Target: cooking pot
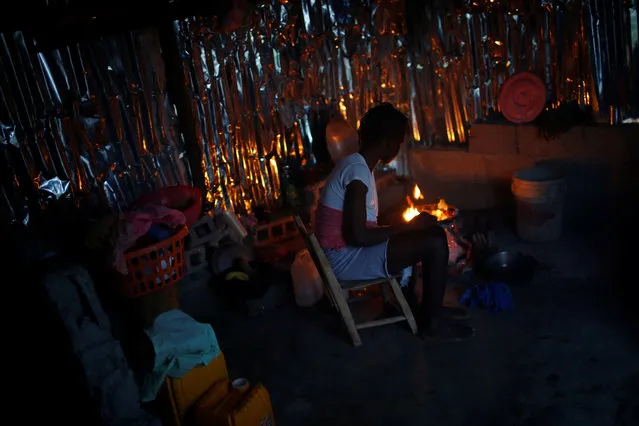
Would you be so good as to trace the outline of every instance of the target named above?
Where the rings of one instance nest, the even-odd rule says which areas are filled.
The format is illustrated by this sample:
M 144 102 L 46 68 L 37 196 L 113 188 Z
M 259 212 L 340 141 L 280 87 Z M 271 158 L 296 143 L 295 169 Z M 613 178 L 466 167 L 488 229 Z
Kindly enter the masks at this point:
M 538 265 L 537 261 L 531 256 L 521 253 L 513 251 L 502 251 L 489 255 L 479 262 L 477 270 L 479 276 L 488 281 L 504 283 L 510 285 L 524 285 L 530 283 L 533 278 Z

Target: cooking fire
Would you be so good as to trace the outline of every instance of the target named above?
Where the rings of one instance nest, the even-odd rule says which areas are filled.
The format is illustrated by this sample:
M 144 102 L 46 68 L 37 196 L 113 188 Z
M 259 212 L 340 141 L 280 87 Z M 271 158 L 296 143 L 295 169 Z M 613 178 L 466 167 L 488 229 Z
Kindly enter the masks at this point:
M 415 184 L 412 196 L 406 196 L 408 206 L 403 213 L 403 220 L 409 222 L 423 211 L 437 218 L 439 222 L 455 218 L 458 212 L 456 208 L 448 205 L 442 197 L 437 203 L 427 204 L 416 204 L 415 202 L 425 199 L 424 198 L 419 187 Z M 470 243 L 462 238 L 458 233 L 455 226 L 443 226 L 446 234 L 449 251 L 449 264 L 450 268 L 449 272 L 453 274 L 458 274 L 462 272 L 467 262 L 470 258 Z
M 418 216 L 421 212 L 425 212 L 437 218 L 438 221 L 442 221 L 453 218 L 456 214 L 456 209 L 449 206 L 443 198 L 436 203 L 432 204 L 427 204 L 415 205 L 414 201 L 423 200 L 424 198 L 418 185 L 414 185 L 412 200 L 410 196 L 406 197 L 408 204 L 408 206 L 403 213 L 403 219 L 407 222 L 411 221 L 414 217 Z

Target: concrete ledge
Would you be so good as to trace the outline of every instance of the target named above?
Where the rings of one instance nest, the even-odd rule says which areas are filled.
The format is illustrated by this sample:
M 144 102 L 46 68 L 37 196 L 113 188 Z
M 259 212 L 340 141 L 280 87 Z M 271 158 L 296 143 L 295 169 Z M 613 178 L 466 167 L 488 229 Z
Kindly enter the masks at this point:
M 529 167 L 541 162 L 557 167 L 564 173 L 568 182 L 567 215 L 577 217 L 587 211 L 605 210 L 602 206 L 608 205 L 612 199 L 623 197 L 631 191 L 633 182 L 639 182 L 639 125 L 576 127 L 554 139 L 548 140 L 540 136 L 538 129 L 534 126 L 496 125 L 477 124 L 473 127 L 468 151 L 413 149 L 409 154 L 409 167 L 414 181 L 419 184 L 426 199 L 445 198 L 458 207 L 472 209 L 488 208 L 511 203 L 510 183 L 513 173 L 522 168 Z
M 471 127 L 471 135 L 469 143 L 469 153 L 482 155 L 515 156 L 542 158 L 566 158 L 566 157 L 597 160 L 604 158 L 618 159 L 624 156 L 639 156 L 639 125 L 632 124 L 617 126 L 581 126 L 572 128 L 567 132 L 549 140 L 545 139 L 540 133 L 538 127 L 531 125 L 508 125 L 476 124 Z
M 469 153 L 474 154 L 497 155 L 516 155 L 517 126 L 489 125 L 479 125 L 473 125 L 470 130 L 469 149 Z

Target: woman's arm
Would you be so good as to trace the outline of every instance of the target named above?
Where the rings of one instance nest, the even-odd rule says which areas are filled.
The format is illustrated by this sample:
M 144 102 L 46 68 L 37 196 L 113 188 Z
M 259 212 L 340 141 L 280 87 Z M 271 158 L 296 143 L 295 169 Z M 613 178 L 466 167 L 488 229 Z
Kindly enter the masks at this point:
M 367 187 L 361 180 L 353 180 L 346 188 L 343 213 L 343 235 L 346 243 L 351 246 L 357 247 L 372 246 L 384 242 L 392 236 L 402 232 L 408 231 L 416 227 L 416 223 L 411 222 L 404 225 L 369 228 L 367 224 L 366 203 Z

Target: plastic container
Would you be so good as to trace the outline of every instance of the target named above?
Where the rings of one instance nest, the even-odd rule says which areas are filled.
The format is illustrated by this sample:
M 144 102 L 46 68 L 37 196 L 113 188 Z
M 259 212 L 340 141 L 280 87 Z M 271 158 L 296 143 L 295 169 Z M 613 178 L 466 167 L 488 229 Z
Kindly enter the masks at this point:
M 184 239 L 189 232 L 187 226 L 182 226 L 172 235 L 166 239 L 151 245 L 125 253 L 125 258 L 128 274 L 123 276 L 121 292 L 126 298 L 134 298 L 160 290 L 181 280 L 184 275 Z
M 248 386 L 241 388 L 234 387 L 228 380 L 214 385 L 210 388 L 196 405 L 195 418 L 195 426 L 204 426 L 231 425 L 230 416 L 249 390 Z
M 194 413 L 194 426 L 206 426 L 211 425 L 214 419 L 213 416 L 215 410 L 228 395 L 231 388 L 231 382 L 228 380 L 222 380 L 213 384 L 196 403 Z
M 320 301 L 323 296 L 324 292 L 323 282 L 308 250 L 306 249 L 297 253 L 294 261 L 291 267 L 291 274 L 295 299 L 298 306 L 305 307 L 309 307 Z
M 231 425 L 236 426 L 275 426 L 274 417 L 269 393 L 263 385 L 258 384 L 249 389 L 245 397 L 230 415 Z
M 538 166 L 533 168 L 523 169 L 515 173 L 512 182 L 511 188 L 517 204 L 517 232 L 522 239 L 532 242 L 547 242 L 556 240 L 561 236 L 562 230 L 564 200 L 566 191 L 566 185 L 562 175 L 550 169 Z
M 230 385 L 224 354 L 220 353 L 217 357 L 206 366 L 195 367 L 182 378 L 167 377 L 162 390 L 157 398 L 158 406 L 171 407 L 172 416 L 163 418 L 163 424 L 167 426 L 180 426 L 193 423 L 184 421 L 190 416 L 190 412 L 196 411 L 196 406 L 209 396 L 210 405 L 216 405 L 228 392 Z M 217 386 L 217 393 L 211 389 Z
M 195 405 L 194 422 L 195 426 L 267 426 L 274 425 L 272 406 L 268 392 L 260 383 L 250 388 L 247 379 L 237 379 L 231 382 L 224 380 L 213 385 Z

